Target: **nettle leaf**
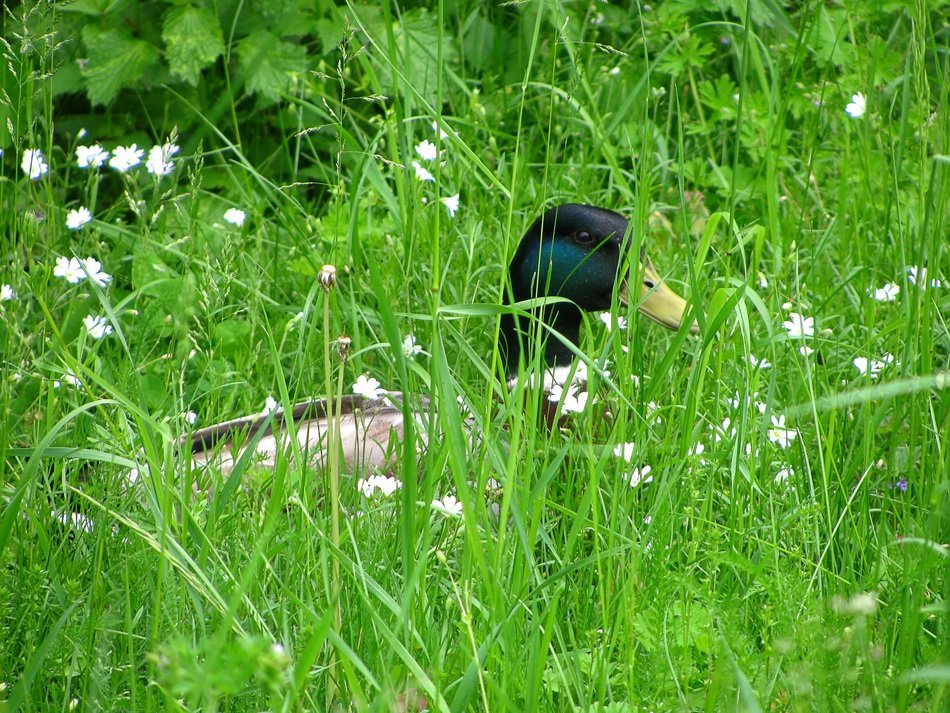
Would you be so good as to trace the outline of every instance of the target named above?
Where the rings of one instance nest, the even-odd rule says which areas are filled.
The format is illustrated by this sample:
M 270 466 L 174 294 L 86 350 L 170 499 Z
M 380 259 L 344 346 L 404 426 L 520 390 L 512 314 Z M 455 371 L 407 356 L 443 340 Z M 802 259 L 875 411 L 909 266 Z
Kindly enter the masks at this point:
M 397 68 L 403 77 L 394 79 L 391 67 L 387 33 L 383 22 L 364 19 L 379 47 L 379 51 L 371 51 L 369 56 L 377 67 L 385 92 L 391 96 L 399 92 L 403 81 L 411 83 L 418 93 L 433 106 L 437 102 L 438 79 L 440 69 L 438 53 L 440 35 L 442 35 L 442 63 L 448 65 L 453 65 L 457 62 L 458 52 L 454 39 L 442 32 L 437 15 L 423 8 L 417 8 L 403 13 L 400 21 L 393 24 L 393 35 L 395 40 Z
M 304 47 L 284 42 L 274 35 L 264 30 L 258 30 L 247 36 L 238 46 L 239 69 L 244 76 L 246 93 L 259 93 L 272 100 L 278 99 L 281 93 L 287 90 L 294 75 L 305 71 L 306 52 Z
M 204 8 L 186 6 L 172 10 L 167 14 L 163 27 L 162 37 L 166 44 L 166 58 L 172 74 L 179 77 L 193 86 L 197 85 L 202 70 L 217 59 L 224 51 L 224 40 L 219 21 L 215 14 Z
M 94 104 L 105 105 L 113 101 L 121 88 L 137 83 L 158 60 L 158 51 L 147 42 L 134 38 L 127 31 L 116 29 L 102 30 L 90 24 L 85 26 L 82 31 L 83 43 L 88 53 L 88 61 L 82 69 L 82 73 L 90 101 Z

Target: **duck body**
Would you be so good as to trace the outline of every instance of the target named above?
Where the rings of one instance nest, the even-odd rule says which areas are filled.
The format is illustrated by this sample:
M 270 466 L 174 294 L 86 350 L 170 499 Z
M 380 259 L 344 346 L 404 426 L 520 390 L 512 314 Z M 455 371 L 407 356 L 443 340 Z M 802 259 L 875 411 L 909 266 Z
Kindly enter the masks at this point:
M 210 465 L 223 473 L 231 473 L 243 456 L 249 459 L 249 465 L 267 468 L 275 467 L 279 454 L 294 452 L 293 440 L 305 461 L 312 467 L 323 468 L 328 450 L 329 427 L 331 416 L 330 401 L 320 398 L 297 403 L 289 412 L 278 408 L 266 414 L 251 415 L 215 424 L 192 432 L 180 445 L 190 447 L 192 464 L 199 467 Z M 347 470 L 354 473 L 373 468 L 384 470 L 392 464 L 394 454 L 393 433 L 401 441 L 405 433 L 405 413 L 402 407 L 402 392 L 384 391 L 377 400 L 355 395 L 344 395 L 333 400 L 332 410 L 340 409 L 338 438 Z M 429 399 L 422 397 L 410 413 L 415 417 L 421 446 L 425 445 L 424 411 L 428 410 Z M 254 453 L 246 454 L 246 447 L 253 447 Z
M 671 329 L 679 329 L 687 303 L 663 284 L 641 250 L 639 270 L 628 270 L 628 222 L 617 212 L 580 204 L 567 204 L 548 210 L 534 222 L 522 238 L 509 266 L 511 290 L 504 303 L 512 307 L 501 315 L 499 343 L 508 382 L 539 361 L 531 358 L 538 350 L 541 366 L 562 373 L 571 368 L 584 312 L 610 310 L 615 296 L 623 304 L 629 300 L 628 284 L 633 276 L 642 280 L 638 307 L 643 314 Z M 296 404 L 288 414 L 282 409 L 223 422 L 194 431 L 180 442 L 181 449 L 190 451 L 193 464 L 210 465 L 223 473 L 229 472 L 244 458 L 263 467 L 274 467 L 280 453 L 294 452 L 293 440 L 308 464 L 320 468 L 326 460 L 330 408 L 326 399 L 314 399 Z M 353 395 L 335 398 L 333 408 L 340 408 L 339 441 L 348 472 L 359 473 L 372 468 L 387 469 L 396 453 L 395 442 L 404 439 L 406 413 L 401 392 L 384 392 L 378 400 Z M 416 421 L 420 447 L 425 447 L 425 423 L 429 402 L 423 397 L 410 414 Z M 548 303 L 530 305 L 526 311 L 515 309 L 521 303 L 546 297 L 561 298 Z M 248 446 L 254 447 L 254 454 L 244 454 Z

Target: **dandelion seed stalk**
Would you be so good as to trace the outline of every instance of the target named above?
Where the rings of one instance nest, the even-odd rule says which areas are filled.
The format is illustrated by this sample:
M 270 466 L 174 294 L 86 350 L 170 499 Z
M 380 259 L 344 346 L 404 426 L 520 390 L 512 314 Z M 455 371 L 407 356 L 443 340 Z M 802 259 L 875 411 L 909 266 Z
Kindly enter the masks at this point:
M 331 532 L 331 542 L 333 547 L 331 577 L 331 605 L 334 610 L 334 626 L 338 632 L 342 627 L 342 621 L 339 598 L 340 588 L 340 570 L 339 561 L 336 555 L 340 545 L 339 481 L 340 425 L 342 400 L 335 397 L 342 392 L 343 367 L 341 363 L 337 385 L 334 389 L 331 353 L 331 341 L 329 337 L 331 327 L 330 316 L 330 294 L 336 283 L 336 269 L 331 265 L 324 265 L 318 276 L 318 280 L 325 293 L 323 304 L 324 362 L 327 400 L 327 413 L 332 414 L 327 426 L 327 458 L 326 467 L 330 508 Z M 336 696 L 335 661 L 335 651 L 331 644 L 328 660 L 328 676 L 326 697 L 327 709 L 331 709 Z

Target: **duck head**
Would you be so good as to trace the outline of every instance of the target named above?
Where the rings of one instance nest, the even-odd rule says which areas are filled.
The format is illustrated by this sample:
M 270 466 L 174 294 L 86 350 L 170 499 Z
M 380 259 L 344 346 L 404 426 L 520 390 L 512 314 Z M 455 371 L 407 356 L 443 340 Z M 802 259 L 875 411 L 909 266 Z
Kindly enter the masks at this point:
M 639 312 L 673 331 L 680 328 L 687 305 L 686 301 L 665 285 L 641 250 L 639 271 L 634 264 L 628 274 L 626 264 L 628 221 L 618 213 L 597 207 L 578 204 L 566 204 L 548 210 L 530 227 L 522 239 L 510 265 L 511 298 L 516 302 L 542 297 L 560 297 L 569 300 L 540 308 L 536 313 L 540 320 L 577 344 L 583 311 L 602 311 L 610 309 L 614 292 L 622 304 L 638 298 Z M 506 371 L 509 376 L 517 374 L 519 357 L 528 344 L 534 343 L 532 322 L 506 313 L 501 321 L 501 339 Z M 570 348 L 561 341 L 542 330 L 540 337 L 544 344 L 546 366 L 569 364 L 573 358 Z M 630 287 L 630 279 L 643 278 L 639 290 Z M 694 322 L 690 331 L 699 331 Z

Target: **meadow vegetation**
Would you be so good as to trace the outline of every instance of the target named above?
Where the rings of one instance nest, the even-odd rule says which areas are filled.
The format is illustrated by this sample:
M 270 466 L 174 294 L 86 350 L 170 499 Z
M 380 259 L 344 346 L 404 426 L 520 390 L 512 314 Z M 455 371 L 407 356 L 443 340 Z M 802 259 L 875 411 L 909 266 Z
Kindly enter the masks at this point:
M 0 710 L 341 710 L 376 711 L 947 710 L 950 673 L 947 598 L 950 593 L 950 326 L 950 108 L 948 2 L 605 2 L 561 0 L 400 2 L 34 0 L 3 7 L 0 116 Z M 693 303 L 701 334 L 668 333 L 622 305 L 588 319 L 581 344 L 594 389 L 567 431 L 545 429 L 505 388 L 496 341 L 509 260 L 524 230 L 546 208 L 565 202 L 592 203 L 625 213 L 660 273 Z M 372 390 L 373 381 L 434 406 L 419 423 L 429 447 L 401 449 L 390 472 L 334 476 L 285 460 L 272 472 L 244 462 L 227 478 L 191 466 L 176 441 L 195 427 L 324 394 Z M 324 265 L 336 266 L 336 286 L 327 291 L 318 280 Z

